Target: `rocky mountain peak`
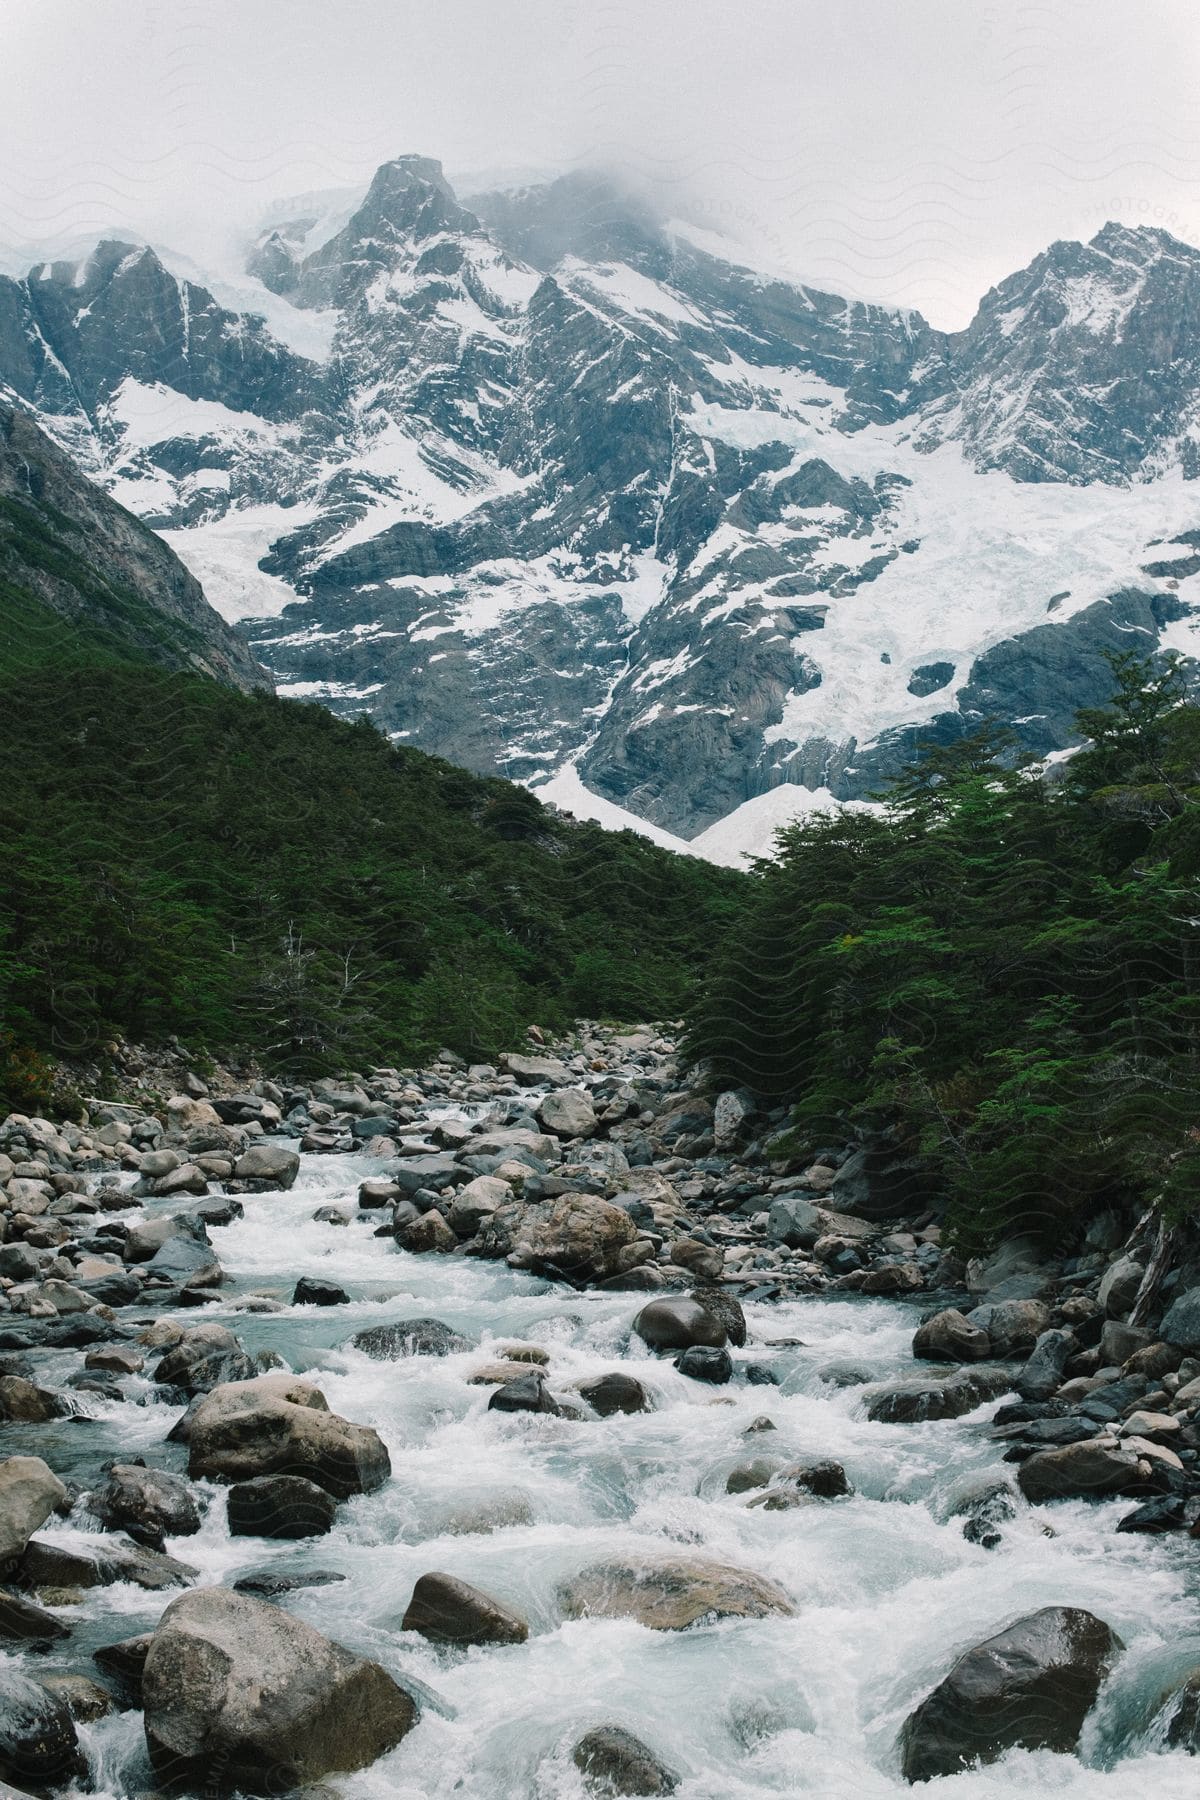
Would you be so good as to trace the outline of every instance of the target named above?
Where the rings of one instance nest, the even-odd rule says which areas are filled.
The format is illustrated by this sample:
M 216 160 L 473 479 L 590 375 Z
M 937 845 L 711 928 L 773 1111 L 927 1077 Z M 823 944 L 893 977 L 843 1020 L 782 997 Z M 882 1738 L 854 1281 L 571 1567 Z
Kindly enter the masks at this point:
M 228 310 L 139 247 L 103 244 L 87 262 L 0 284 L 0 374 L 65 442 L 84 432 L 89 456 L 122 501 L 164 527 L 284 686 L 469 766 L 591 794 L 683 839 L 722 833 L 731 814 L 781 820 L 815 792 L 847 801 L 870 793 L 930 735 L 948 741 L 984 716 L 1014 721 L 1025 746 L 1041 755 L 1069 742 L 1074 710 L 1106 692 L 1104 652 L 1127 639 L 1187 647 L 1199 511 L 1186 478 L 1200 474 L 1200 253 L 1157 230 L 1108 224 L 1088 243 L 1056 242 L 986 294 L 967 330 L 947 335 L 910 310 L 865 304 L 743 266 L 708 235 L 663 224 L 645 200 L 595 172 L 459 200 L 434 159 L 403 155 L 381 165 L 364 194 L 317 195 L 263 235 L 251 266 L 276 296 L 267 319 Z

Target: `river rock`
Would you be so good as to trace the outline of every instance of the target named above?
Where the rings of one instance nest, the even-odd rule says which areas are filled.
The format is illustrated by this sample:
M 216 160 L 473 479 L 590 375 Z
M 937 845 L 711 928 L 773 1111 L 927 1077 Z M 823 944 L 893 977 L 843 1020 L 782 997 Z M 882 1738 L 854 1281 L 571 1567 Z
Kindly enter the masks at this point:
M 144 1267 L 145 1276 L 152 1280 L 166 1281 L 184 1288 L 212 1288 L 222 1283 L 223 1275 L 218 1258 L 208 1242 L 181 1234 L 170 1237 Z
M 1097 1299 L 1106 1316 L 1111 1319 L 1123 1320 L 1132 1308 L 1145 1272 L 1143 1265 L 1131 1256 L 1123 1256 L 1109 1266 L 1100 1282 Z
M 524 1643 L 530 1634 L 527 1622 L 499 1601 L 455 1576 L 433 1571 L 418 1579 L 402 1622 L 402 1630 L 416 1632 L 433 1642 L 461 1646 Z
M 1066 1753 L 1075 1749 L 1084 1720 L 1096 1699 L 1101 1684 L 1124 1644 L 1104 1622 L 1080 1608 L 1047 1607 L 1018 1621 L 961 1656 L 946 1677 L 906 1721 L 901 1737 L 903 1774 L 912 1783 L 950 1775 L 975 1762 L 993 1763 L 1014 1746 Z
M 1029 1358 L 1013 1384 L 1025 1400 L 1045 1400 L 1051 1397 L 1063 1381 L 1066 1364 L 1078 1349 L 1077 1341 L 1072 1331 L 1061 1329 L 1050 1329 L 1040 1335 Z
M 958 1309 L 946 1309 L 923 1321 L 915 1334 L 912 1347 L 914 1357 L 924 1360 L 958 1363 L 988 1359 L 992 1352 L 988 1332 L 970 1322 Z
M 178 1343 L 168 1349 L 155 1368 L 154 1379 L 160 1385 L 177 1388 L 189 1395 L 201 1394 L 221 1385 L 251 1380 L 259 1373 L 257 1364 L 244 1350 L 238 1338 L 226 1327 L 213 1322 L 188 1328 Z
M 732 1379 L 733 1367 L 732 1360 L 727 1349 L 700 1345 L 694 1345 L 679 1353 L 674 1360 L 675 1366 L 681 1373 L 695 1380 L 714 1385 L 723 1385 Z
M 67 1489 L 41 1458 L 34 1456 L 11 1456 L 0 1463 L 0 1571 L 21 1553 L 32 1536 L 53 1512 L 67 1500 Z
M 569 1192 L 539 1201 L 515 1200 L 497 1210 L 482 1226 L 476 1244 L 480 1254 L 505 1257 L 511 1266 L 583 1286 L 626 1271 L 643 1258 L 637 1227 L 626 1211 L 590 1193 Z
M 332 1282 L 304 1275 L 296 1282 L 292 1297 L 292 1305 L 330 1306 L 348 1304 L 350 1297 L 344 1289 Z
M 0 1589 L 0 1642 L 48 1644 L 69 1635 L 68 1627 L 52 1613 L 22 1596 Z
M 294 1185 L 300 1168 L 300 1154 L 277 1144 L 255 1143 L 239 1157 L 235 1165 L 234 1174 L 238 1181 L 249 1181 L 261 1186 L 264 1191 L 288 1190 Z
M 1169 1344 L 1193 1353 L 1200 1352 L 1200 1286 L 1189 1288 L 1175 1299 L 1164 1318 L 1161 1329 L 1161 1337 Z
M 412 1254 L 449 1254 L 458 1248 L 458 1239 L 454 1231 L 436 1208 L 431 1207 L 427 1212 L 399 1227 L 394 1234 L 399 1248 Z
M 557 1059 L 515 1054 L 501 1056 L 500 1065 L 503 1070 L 514 1077 L 521 1087 L 540 1085 L 544 1082 L 551 1083 L 564 1083 L 570 1079 L 565 1065 Z
M 586 1569 L 563 1585 L 559 1596 L 568 1617 L 631 1618 L 654 1630 L 680 1630 L 706 1618 L 792 1616 L 796 1610 L 783 1588 L 754 1572 L 701 1557 L 663 1555 L 599 1564 Z
M 691 1297 L 671 1296 L 653 1300 L 640 1310 L 633 1322 L 632 1330 L 652 1349 L 660 1352 L 684 1350 L 697 1345 L 721 1349 L 729 1339 L 726 1327 L 714 1313 Z
M 1159 1715 L 1167 1718 L 1165 1741 L 1169 1748 L 1186 1750 L 1195 1755 L 1200 1755 L 1200 1667 L 1197 1667 L 1168 1695 Z
M 115 1538 L 96 1536 L 94 1549 L 70 1549 L 36 1538 L 31 1539 L 16 1566 L 19 1582 L 28 1589 L 89 1588 L 127 1581 L 151 1593 L 171 1587 L 188 1585 L 199 1573 L 194 1567 L 152 1548 Z
M 587 1732 L 573 1748 L 573 1760 L 590 1792 L 598 1796 L 667 1796 L 679 1786 L 679 1776 L 636 1737 L 618 1725 L 606 1724 Z
M 19 1423 L 43 1423 L 66 1414 L 69 1406 L 57 1394 L 37 1386 L 23 1377 L 15 1375 L 0 1375 L 0 1421 Z
M 378 1664 L 360 1659 L 270 1603 L 219 1587 L 186 1594 L 167 1608 L 153 1634 L 143 1674 L 146 1744 L 157 1781 L 170 1788 L 209 1793 L 215 1775 L 221 1788 L 271 1795 L 319 1781 L 326 1775 L 363 1769 L 400 1742 L 416 1721 L 413 1701 Z
M 460 1239 L 474 1238 L 482 1223 L 513 1198 L 512 1188 L 507 1182 L 494 1176 L 483 1175 L 476 1177 L 457 1192 L 448 1212 L 448 1223 Z
M 546 1387 L 544 1377 L 537 1370 L 507 1381 L 492 1394 L 487 1409 L 503 1412 L 523 1412 L 558 1415 L 563 1411 Z
M 591 1098 L 580 1089 L 565 1088 L 551 1091 L 541 1101 L 537 1110 L 537 1117 L 545 1129 L 564 1139 L 589 1138 L 596 1131 L 596 1118 Z
M 819 1213 L 813 1204 L 801 1196 L 781 1196 L 772 1203 L 768 1211 L 767 1236 L 772 1243 L 780 1243 L 792 1248 L 811 1248 L 824 1229 Z
M 867 1415 L 873 1422 L 905 1423 L 956 1418 L 972 1411 L 986 1400 L 1004 1391 L 1008 1385 L 1005 1377 L 980 1370 L 942 1377 L 904 1378 L 881 1384 L 873 1389 L 867 1402 Z
M 228 1528 L 232 1536 L 254 1536 L 286 1540 L 307 1538 L 325 1534 L 330 1530 L 336 1517 L 337 1503 L 331 1494 L 311 1480 L 296 1475 L 276 1474 L 261 1477 L 230 1487 L 228 1498 Z
M 621 1371 L 612 1371 L 579 1384 L 577 1390 L 599 1416 L 604 1418 L 619 1414 L 632 1414 L 651 1410 L 649 1398 L 643 1384 L 633 1376 Z
M 671 1265 L 683 1269 L 693 1280 L 708 1283 L 718 1281 L 723 1272 L 725 1259 L 724 1252 L 719 1246 L 708 1244 L 697 1238 L 689 1236 L 675 1240 L 671 1247 L 670 1257 Z
M 194 1535 L 201 1527 L 200 1511 L 193 1491 L 185 1479 L 176 1474 L 135 1464 L 115 1464 L 110 1467 L 106 1481 L 88 1497 L 89 1510 L 110 1530 L 128 1529 L 133 1526 L 147 1527 L 164 1537 Z
M 413 1355 L 451 1355 L 473 1348 L 472 1342 L 439 1320 L 426 1318 L 418 1318 L 362 1329 L 351 1340 L 353 1347 L 376 1360 L 394 1360 Z
M 992 1302 L 976 1308 L 966 1315 L 967 1322 L 987 1332 L 993 1357 L 1002 1360 L 1029 1356 L 1037 1339 L 1049 1326 L 1051 1315 L 1049 1307 L 1042 1301 L 1029 1297 Z
M 1120 1446 L 1112 1439 L 1091 1439 L 1039 1452 L 1020 1463 L 1017 1479 L 1022 1492 L 1032 1504 L 1066 1497 L 1093 1498 L 1128 1491 L 1141 1482 L 1140 1459 L 1134 1451 Z
M 0 1665 L 0 1780 L 11 1783 L 19 1794 L 45 1792 L 84 1778 L 87 1766 L 79 1745 L 74 1722 L 65 1699 L 20 1672 L 15 1665 Z
M 108 1690 L 82 1674 L 57 1674 L 44 1677 L 42 1685 L 65 1701 L 75 1722 L 91 1723 L 111 1713 L 114 1708 L 113 1696 Z
M 240 1482 L 269 1474 L 302 1474 L 339 1498 L 376 1489 L 391 1476 L 389 1453 L 373 1429 L 350 1422 L 329 1411 L 324 1396 L 313 1384 L 291 1375 L 275 1373 L 217 1387 L 200 1400 L 191 1421 L 188 1444 L 190 1475 Z

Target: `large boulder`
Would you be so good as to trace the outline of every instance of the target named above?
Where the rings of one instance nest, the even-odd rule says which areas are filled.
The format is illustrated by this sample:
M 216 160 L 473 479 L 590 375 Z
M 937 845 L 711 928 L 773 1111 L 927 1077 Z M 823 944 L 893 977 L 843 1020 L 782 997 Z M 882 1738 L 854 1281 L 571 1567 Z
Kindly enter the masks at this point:
M 89 1509 L 107 1529 L 147 1529 L 163 1537 L 195 1534 L 200 1528 L 200 1511 L 193 1491 L 184 1478 L 168 1471 L 147 1468 L 137 1464 L 112 1464 L 104 1483 L 88 1497 Z
M 650 1348 L 658 1352 L 687 1350 L 695 1345 L 722 1349 L 730 1338 L 726 1325 L 714 1312 L 691 1296 L 670 1296 L 652 1300 L 638 1312 L 633 1322 L 633 1331 Z
M 1022 1492 L 1032 1504 L 1062 1498 L 1097 1498 L 1127 1491 L 1140 1485 L 1145 1476 L 1138 1455 L 1110 1438 L 1094 1438 L 1035 1453 L 1020 1464 L 1017 1479 Z
M 563 1139 L 584 1138 L 592 1136 L 596 1128 L 596 1118 L 591 1098 L 580 1089 L 554 1089 L 543 1098 L 537 1109 L 537 1117 L 546 1130 Z
M 434 1642 L 460 1646 L 524 1643 L 530 1634 L 527 1622 L 501 1602 L 456 1577 L 438 1571 L 419 1577 L 402 1622 L 402 1629 L 415 1632 Z
M 287 1190 L 293 1186 L 300 1168 L 300 1157 L 298 1153 L 279 1145 L 266 1143 L 254 1143 L 235 1163 L 234 1174 L 237 1181 L 250 1181 L 266 1190 Z
M 667 1796 L 679 1786 L 679 1776 L 641 1741 L 621 1727 L 609 1724 L 595 1728 L 584 1735 L 573 1748 L 573 1760 L 590 1792 L 599 1796 Z
M 950 1308 L 942 1311 L 923 1321 L 914 1336 L 912 1351 L 915 1359 L 959 1363 L 986 1359 L 992 1352 L 987 1332 L 969 1321 L 959 1310 Z
M 14 1664 L 0 1664 L 0 1781 L 11 1784 L 20 1794 L 45 1792 L 84 1778 L 87 1765 L 80 1749 L 71 1712 L 64 1698 L 21 1673 Z
M 415 1723 L 414 1702 L 378 1664 L 358 1658 L 302 1621 L 267 1602 L 222 1588 L 193 1590 L 167 1608 L 154 1632 L 144 1666 L 142 1688 L 147 1747 L 157 1783 L 171 1789 L 203 1793 L 240 1789 L 253 1794 L 275 1794 L 321 1781 L 326 1775 L 363 1769 L 398 1744 Z
M 366 1328 L 357 1332 L 351 1341 L 354 1348 L 376 1360 L 394 1360 L 413 1355 L 451 1355 L 474 1347 L 470 1341 L 439 1320 L 428 1318 L 417 1318 Z
M 592 1194 L 570 1192 L 538 1201 L 515 1200 L 498 1209 L 481 1227 L 474 1246 L 481 1255 L 505 1257 L 512 1266 L 584 1286 L 626 1271 L 641 1259 L 637 1228 L 626 1211 Z
M 0 1463 L 0 1571 L 23 1551 L 30 1538 L 67 1498 L 67 1489 L 41 1458 L 33 1456 L 12 1456 Z
M 901 1735 L 902 1768 L 908 1782 L 926 1781 L 954 1774 L 974 1762 L 993 1763 L 1012 1747 L 1068 1752 L 1076 1748 L 1083 1722 L 1095 1702 L 1100 1686 L 1123 1644 L 1105 1623 L 1080 1608 L 1047 1607 L 1018 1621 L 961 1656 L 944 1679 L 907 1720 Z
M 564 1584 L 559 1595 L 568 1617 L 632 1618 L 655 1630 L 681 1630 L 704 1618 L 790 1616 L 796 1611 L 787 1593 L 775 1583 L 751 1571 L 697 1556 L 681 1554 L 645 1557 L 591 1566 Z
M 199 1401 L 191 1420 L 188 1443 L 190 1475 L 244 1482 L 268 1474 L 301 1474 L 340 1498 L 377 1489 L 390 1477 L 391 1467 L 387 1450 L 373 1429 L 352 1423 L 329 1411 L 323 1393 L 309 1382 L 280 1372 L 218 1387 Z

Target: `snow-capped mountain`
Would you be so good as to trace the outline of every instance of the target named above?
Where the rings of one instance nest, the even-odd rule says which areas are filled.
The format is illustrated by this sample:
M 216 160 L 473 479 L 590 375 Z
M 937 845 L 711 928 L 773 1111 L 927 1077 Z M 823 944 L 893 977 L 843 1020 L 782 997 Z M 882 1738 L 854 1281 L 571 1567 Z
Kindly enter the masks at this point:
M 104 243 L 80 264 L 48 264 L 0 285 L 0 378 L 113 494 L 165 534 L 286 693 L 313 696 L 340 712 L 369 711 L 395 736 L 465 764 L 536 784 L 568 806 L 633 819 L 718 856 L 765 845 L 772 825 L 822 800 L 867 795 L 926 737 L 948 738 L 992 716 L 1043 755 L 1068 743 L 1074 709 L 1107 691 L 1106 648 L 1193 647 L 1200 539 L 1200 252 L 1158 231 L 1107 225 L 1089 244 L 1057 243 L 987 295 L 966 332 L 944 335 L 915 314 L 854 302 L 747 270 L 705 232 L 661 222 L 598 179 L 580 176 L 460 203 L 435 161 L 413 155 L 382 166 L 358 206 L 303 209 L 264 230 L 235 289 L 142 246 Z

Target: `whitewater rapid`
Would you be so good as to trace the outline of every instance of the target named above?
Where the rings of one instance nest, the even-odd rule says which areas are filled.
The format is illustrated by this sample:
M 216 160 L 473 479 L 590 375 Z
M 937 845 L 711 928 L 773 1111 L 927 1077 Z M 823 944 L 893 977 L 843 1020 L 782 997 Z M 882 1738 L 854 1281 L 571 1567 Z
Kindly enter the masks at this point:
M 229 1280 L 219 1303 L 175 1315 L 184 1326 L 217 1319 L 292 1368 L 312 1374 L 334 1410 L 376 1428 L 387 1444 L 394 1476 L 382 1489 L 341 1508 L 332 1533 L 301 1544 L 229 1537 L 221 1488 L 197 1537 L 169 1540 L 166 1548 L 214 1583 L 269 1568 L 337 1570 L 345 1581 L 290 1593 L 283 1604 L 336 1640 L 429 1691 L 418 1728 L 362 1774 L 334 1778 L 343 1800 L 583 1800 L 570 1748 L 587 1728 L 618 1722 L 650 1745 L 682 1774 L 679 1800 L 892 1800 L 912 1793 L 978 1800 L 1036 1793 L 1066 1800 L 1196 1800 L 1197 1762 L 1184 1752 L 1159 1753 L 1148 1724 L 1156 1698 L 1171 1678 L 1200 1662 L 1200 1578 L 1194 1544 L 1172 1537 L 1115 1536 L 1127 1500 L 1025 1510 L 1004 1530 L 1003 1545 L 985 1551 L 962 1537 L 962 1520 L 942 1521 L 952 1484 L 969 1472 L 1002 1467 L 982 1425 L 996 1402 L 961 1420 L 896 1426 L 864 1418 L 861 1385 L 838 1386 L 821 1371 L 844 1363 L 875 1379 L 912 1371 L 910 1346 L 918 1309 L 892 1301 L 823 1297 L 747 1308 L 750 1342 L 735 1353 L 735 1383 L 718 1390 L 685 1378 L 628 1337 L 641 1296 L 577 1292 L 513 1273 L 503 1265 L 440 1255 L 413 1257 L 373 1234 L 379 1214 L 356 1215 L 358 1181 L 379 1170 L 366 1156 L 307 1156 L 289 1194 L 245 1197 L 244 1219 L 210 1231 Z M 1084 1606 L 1111 1625 L 1128 1645 L 1085 1730 L 1080 1757 L 1013 1751 L 999 1764 L 912 1789 L 901 1779 L 895 1745 L 903 1720 L 961 1652 L 1022 1614 L 1046 1605 Z M 796 1617 L 725 1622 L 659 1634 L 630 1621 L 561 1621 L 555 1591 L 562 1580 L 600 1559 L 644 1550 L 693 1551 L 741 1565 L 782 1583 L 798 1607 Z M 163 1444 L 179 1408 L 163 1405 L 147 1377 L 128 1381 L 129 1401 L 82 1396 L 90 1418 L 10 1429 L 11 1450 L 37 1452 L 62 1474 L 92 1479 L 102 1457 L 140 1455 L 161 1466 L 184 1468 L 183 1448 Z M 487 1410 L 491 1388 L 467 1384 L 491 1340 L 532 1339 L 550 1353 L 549 1385 L 555 1393 L 620 1364 L 645 1383 L 654 1411 L 586 1421 Z M 459 1651 L 437 1647 L 399 1628 L 420 1574 L 439 1569 L 481 1586 L 529 1619 L 525 1645 Z M 844 1464 L 855 1496 L 787 1511 L 748 1508 L 749 1495 L 727 1496 L 724 1479 L 735 1465 L 758 1456 L 831 1456 Z M 73 1635 L 46 1655 L 38 1671 L 85 1669 L 95 1646 L 149 1629 L 169 1599 L 124 1584 L 89 1591 L 82 1605 L 61 1611 Z M 79 1728 L 102 1800 L 129 1800 L 152 1786 L 137 1712 Z M 363 1326 L 431 1315 L 484 1346 L 444 1358 L 373 1361 L 348 1346 Z M 349 1305 L 268 1313 L 241 1311 L 238 1299 L 259 1290 L 286 1300 L 302 1274 L 336 1279 L 353 1296 Z M 751 1386 L 736 1379 L 736 1363 L 768 1361 L 781 1386 Z M 342 1203 L 345 1226 L 312 1221 L 317 1206 Z M 79 1540 L 72 1526 L 47 1527 L 43 1535 L 64 1543 Z

